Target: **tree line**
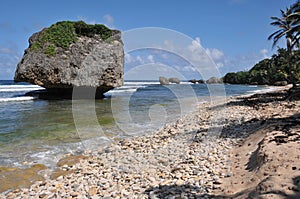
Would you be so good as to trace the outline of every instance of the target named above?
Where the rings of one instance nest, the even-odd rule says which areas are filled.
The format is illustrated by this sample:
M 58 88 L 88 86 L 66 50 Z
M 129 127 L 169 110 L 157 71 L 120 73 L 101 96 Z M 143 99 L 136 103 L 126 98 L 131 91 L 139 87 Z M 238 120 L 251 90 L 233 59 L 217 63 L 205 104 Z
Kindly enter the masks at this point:
M 227 73 L 223 78 L 224 83 L 239 84 L 260 84 L 273 85 L 280 81 L 285 81 L 294 85 L 300 82 L 300 14 L 300 2 L 299 0 L 284 10 L 280 10 L 281 16 L 279 17 L 271 17 L 272 22 L 269 24 L 278 28 L 278 29 L 268 37 L 268 40 L 273 40 L 272 48 L 276 47 L 279 40 L 283 38 L 286 40 L 286 49 L 282 48 L 278 49 L 276 54 L 274 54 L 271 58 L 267 58 L 263 60 L 256 64 L 253 68 L 248 71 L 242 71 L 234 73 Z

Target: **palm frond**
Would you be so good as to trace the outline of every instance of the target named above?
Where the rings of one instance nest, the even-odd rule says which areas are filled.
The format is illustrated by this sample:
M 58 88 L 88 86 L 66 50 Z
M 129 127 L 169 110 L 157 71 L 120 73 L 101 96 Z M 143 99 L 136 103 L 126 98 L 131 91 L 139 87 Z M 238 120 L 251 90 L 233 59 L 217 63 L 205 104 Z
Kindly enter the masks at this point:
M 273 21 L 275 22 L 271 22 L 270 25 L 277 26 L 279 26 L 283 24 L 281 21 Z
M 272 48 L 274 48 L 280 39 L 285 36 L 286 40 L 287 49 L 290 53 L 295 46 L 299 47 L 300 39 L 300 0 L 297 0 L 297 2 L 288 7 L 285 8 L 280 10 L 280 17 L 273 16 L 269 18 L 273 21 L 269 24 L 278 28 L 278 30 L 271 34 L 268 38 L 268 40 L 273 40 L 273 43 Z
M 271 40 L 273 37 L 283 31 L 281 30 L 277 30 L 279 31 L 276 31 L 269 36 L 268 39 L 269 40 Z
M 282 19 L 274 16 L 273 16 L 269 18 L 273 19 L 271 20 L 275 20 L 280 21 Z

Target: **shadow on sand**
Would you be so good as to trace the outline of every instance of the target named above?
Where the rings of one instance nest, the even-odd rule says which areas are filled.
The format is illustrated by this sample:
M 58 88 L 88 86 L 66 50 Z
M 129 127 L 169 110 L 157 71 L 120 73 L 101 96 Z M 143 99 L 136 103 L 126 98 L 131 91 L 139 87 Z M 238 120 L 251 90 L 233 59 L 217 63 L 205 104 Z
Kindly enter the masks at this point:
M 189 184 L 186 184 L 182 185 L 172 185 L 153 187 L 150 188 L 145 191 L 145 194 L 149 196 L 149 198 L 154 199 L 163 199 L 167 198 L 182 199 L 193 199 L 210 198 L 223 199 L 246 198 L 263 198 L 259 196 L 257 194 L 259 187 L 257 187 L 252 190 L 245 190 L 241 192 L 237 193 L 233 195 L 225 195 L 203 194 L 198 194 L 201 190 L 209 188 L 205 186 L 205 185 L 201 187 L 196 187 Z M 293 178 L 293 183 L 294 185 L 292 189 L 296 193 L 288 195 L 283 192 L 275 190 L 263 194 L 273 194 L 277 196 L 277 197 L 289 199 L 296 199 L 300 198 L 300 176 L 296 176 L 298 177 Z
M 181 199 L 188 198 L 222 198 L 226 199 L 233 198 L 262 198 L 262 195 L 267 194 L 273 194 L 280 198 L 295 199 L 300 197 L 300 175 L 292 179 L 293 183 L 292 189 L 294 193 L 289 195 L 279 190 L 274 190 L 270 192 L 261 193 L 259 185 L 253 188 L 241 191 L 233 195 L 211 194 L 198 194 L 201 193 L 206 192 L 207 189 L 212 189 L 211 185 L 204 185 L 199 187 L 186 183 L 182 185 L 169 185 L 152 187 L 146 190 L 145 194 L 154 199 L 167 198 Z M 221 137 L 244 138 L 262 129 L 275 128 L 279 128 L 284 132 L 286 137 L 277 137 L 275 135 L 275 142 L 284 142 L 284 138 L 295 135 L 290 133 L 289 128 L 300 124 L 300 113 L 286 118 L 273 118 L 262 120 L 255 119 L 239 124 L 232 124 L 227 126 L 222 129 Z M 226 104 L 225 106 L 234 106 L 239 105 L 247 106 L 258 109 L 266 104 L 266 103 L 282 101 L 286 100 L 288 96 L 288 92 L 275 92 L 277 93 L 257 94 L 247 97 L 238 98 L 238 101 L 234 101 Z M 246 135 L 245 135 L 232 131 L 232 129 L 241 128 L 246 125 L 250 129 L 255 129 Z M 250 165 L 246 165 L 249 172 L 254 168 Z M 215 193 L 226 193 L 226 190 L 219 190 Z M 218 109 L 224 106 L 220 105 L 212 108 Z M 200 129 L 198 132 L 203 133 Z M 195 138 L 200 139 L 198 138 L 196 134 Z M 298 137 L 300 141 L 300 134 Z M 256 155 L 254 151 L 253 156 Z M 252 162 L 249 158 L 249 162 Z

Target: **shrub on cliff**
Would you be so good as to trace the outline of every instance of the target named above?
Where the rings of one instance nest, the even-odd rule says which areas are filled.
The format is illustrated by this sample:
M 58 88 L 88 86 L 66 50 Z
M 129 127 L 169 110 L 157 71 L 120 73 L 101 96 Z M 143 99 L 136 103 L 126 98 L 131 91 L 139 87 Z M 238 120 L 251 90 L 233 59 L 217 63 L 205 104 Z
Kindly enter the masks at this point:
M 75 22 L 74 25 L 75 31 L 77 35 L 82 36 L 92 37 L 96 34 L 100 35 L 102 39 L 106 40 L 107 39 L 112 36 L 112 30 L 111 30 L 105 26 L 101 24 L 94 24 L 96 25 L 86 24 L 86 23 L 82 21 L 77 21 L 79 22 Z
M 110 37 L 114 34 L 114 30 L 112 30 L 101 24 L 97 24 L 93 25 L 84 23 L 86 22 L 80 21 L 75 22 L 69 21 L 62 21 L 54 24 L 49 27 L 44 29 L 38 39 L 31 45 L 30 49 L 36 51 L 43 49 L 45 54 L 50 55 L 55 55 L 56 47 L 60 47 L 64 49 L 68 49 L 71 44 L 76 42 L 80 36 L 93 37 L 98 34 L 104 41 Z

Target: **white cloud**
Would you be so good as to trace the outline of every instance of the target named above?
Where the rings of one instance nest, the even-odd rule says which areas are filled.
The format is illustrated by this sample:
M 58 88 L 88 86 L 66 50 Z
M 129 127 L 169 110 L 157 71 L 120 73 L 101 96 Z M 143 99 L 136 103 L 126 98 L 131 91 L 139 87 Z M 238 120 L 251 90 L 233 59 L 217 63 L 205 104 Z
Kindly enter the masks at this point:
M 266 49 L 261 49 L 260 51 L 253 53 L 249 53 L 246 55 L 241 55 L 233 57 L 227 58 L 225 58 L 224 63 L 225 67 L 222 68 L 222 71 L 224 74 L 228 72 L 233 72 L 240 71 L 249 70 L 257 63 L 263 59 L 268 58 L 269 51 Z
M 9 44 L 9 46 L 7 47 L 1 47 L 0 45 L 0 79 L 12 79 L 17 65 L 21 57 L 21 54 L 16 50 L 16 45 L 14 44 Z
M 268 58 L 267 54 L 268 54 L 269 51 L 267 49 L 264 49 L 260 50 L 260 54 L 264 57 L 262 58 Z
M 153 55 L 149 55 L 148 54 L 147 59 L 150 63 L 154 63 L 155 61 Z
M 220 61 L 224 59 L 224 54 L 221 50 L 215 49 L 206 49 L 205 51 L 207 54 L 208 55 L 216 62 L 216 61 Z
M 156 80 L 156 82 L 159 78 L 159 76 L 172 77 L 177 77 L 180 79 L 185 79 L 180 72 L 176 71 L 173 67 L 166 65 L 158 63 L 150 63 L 142 65 L 142 64 L 131 69 L 126 72 L 125 71 L 124 78 L 127 80 Z
M 163 44 L 163 49 L 169 50 L 170 51 L 174 51 L 175 47 L 172 41 L 166 40 L 165 40 Z M 159 49 L 161 46 L 158 46 Z
M 107 14 L 103 16 L 104 22 L 108 24 L 113 24 L 114 23 L 114 19 L 111 15 Z
M 155 48 L 162 49 L 169 52 L 169 55 L 173 54 L 181 58 L 181 61 L 176 63 L 169 61 L 174 68 L 179 72 L 181 72 L 185 74 L 190 73 L 187 75 L 199 76 L 201 73 L 202 78 L 207 78 L 213 76 L 218 76 L 218 67 L 225 65 L 219 61 L 216 65 L 212 60 L 206 53 L 205 49 L 202 47 L 200 38 L 198 37 L 192 40 L 190 38 L 174 37 L 176 38 L 171 38 L 163 41 L 163 45 L 156 45 Z M 215 49 L 211 53 L 214 57 L 219 59 L 225 55 L 222 51 Z M 165 58 L 161 55 L 161 59 Z M 173 58 L 168 58 L 171 59 Z
M 196 71 L 195 67 L 189 66 L 183 66 L 185 67 L 181 67 L 180 70 L 180 71 L 189 72 L 196 72 Z
M 222 67 L 224 66 L 225 58 L 224 54 L 221 50 L 213 48 L 214 49 L 206 49 L 205 51 L 208 56 L 210 56 L 213 61 L 214 61 L 218 68 Z
M 136 62 L 137 60 L 140 64 L 144 64 L 145 62 L 142 58 L 141 56 L 137 56 L 136 58 Z
M 133 62 L 133 58 L 130 54 L 126 53 L 125 52 L 124 59 L 125 57 L 125 62 L 128 63 L 128 64 Z
M 103 16 L 104 24 L 109 27 L 112 28 L 114 28 L 114 19 L 111 15 L 107 14 Z
M 231 57 L 226 56 L 225 52 L 217 48 L 204 48 L 201 44 L 200 36 L 193 39 L 183 39 L 175 37 L 168 37 L 161 40 L 159 44 L 153 43 L 153 49 L 160 49 L 156 52 L 146 53 L 143 51 L 137 54 L 133 53 L 131 56 L 125 55 L 125 60 L 127 63 L 134 63 L 136 67 L 139 64 L 148 64 L 152 63 L 157 64 L 161 63 L 169 66 L 186 77 L 202 78 L 206 79 L 212 76 L 220 76 L 225 74 L 226 72 L 249 69 L 256 63 L 263 58 L 265 58 L 269 53 L 267 49 L 263 49 L 255 53 L 248 53 L 244 55 L 238 55 Z M 129 66 L 127 67 L 134 67 L 133 64 Z M 223 71 L 221 75 L 219 71 Z
M 201 50 L 202 47 L 200 42 L 200 38 L 198 37 L 196 37 L 195 40 L 193 40 L 191 45 L 188 46 L 188 48 L 191 52 L 195 52 L 199 50 Z
M 126 53 L 124 57 L 125 57 L 125 63 L 128 65 L 137 65 L 155 63 L 159 63 L 159 61 L 155 60 L 155 56 L 151 54 L 147 55 L 148 56 L 144 55 L 143 56 L 141 55 L 137 55 L 135 56 L 128 53 Z

